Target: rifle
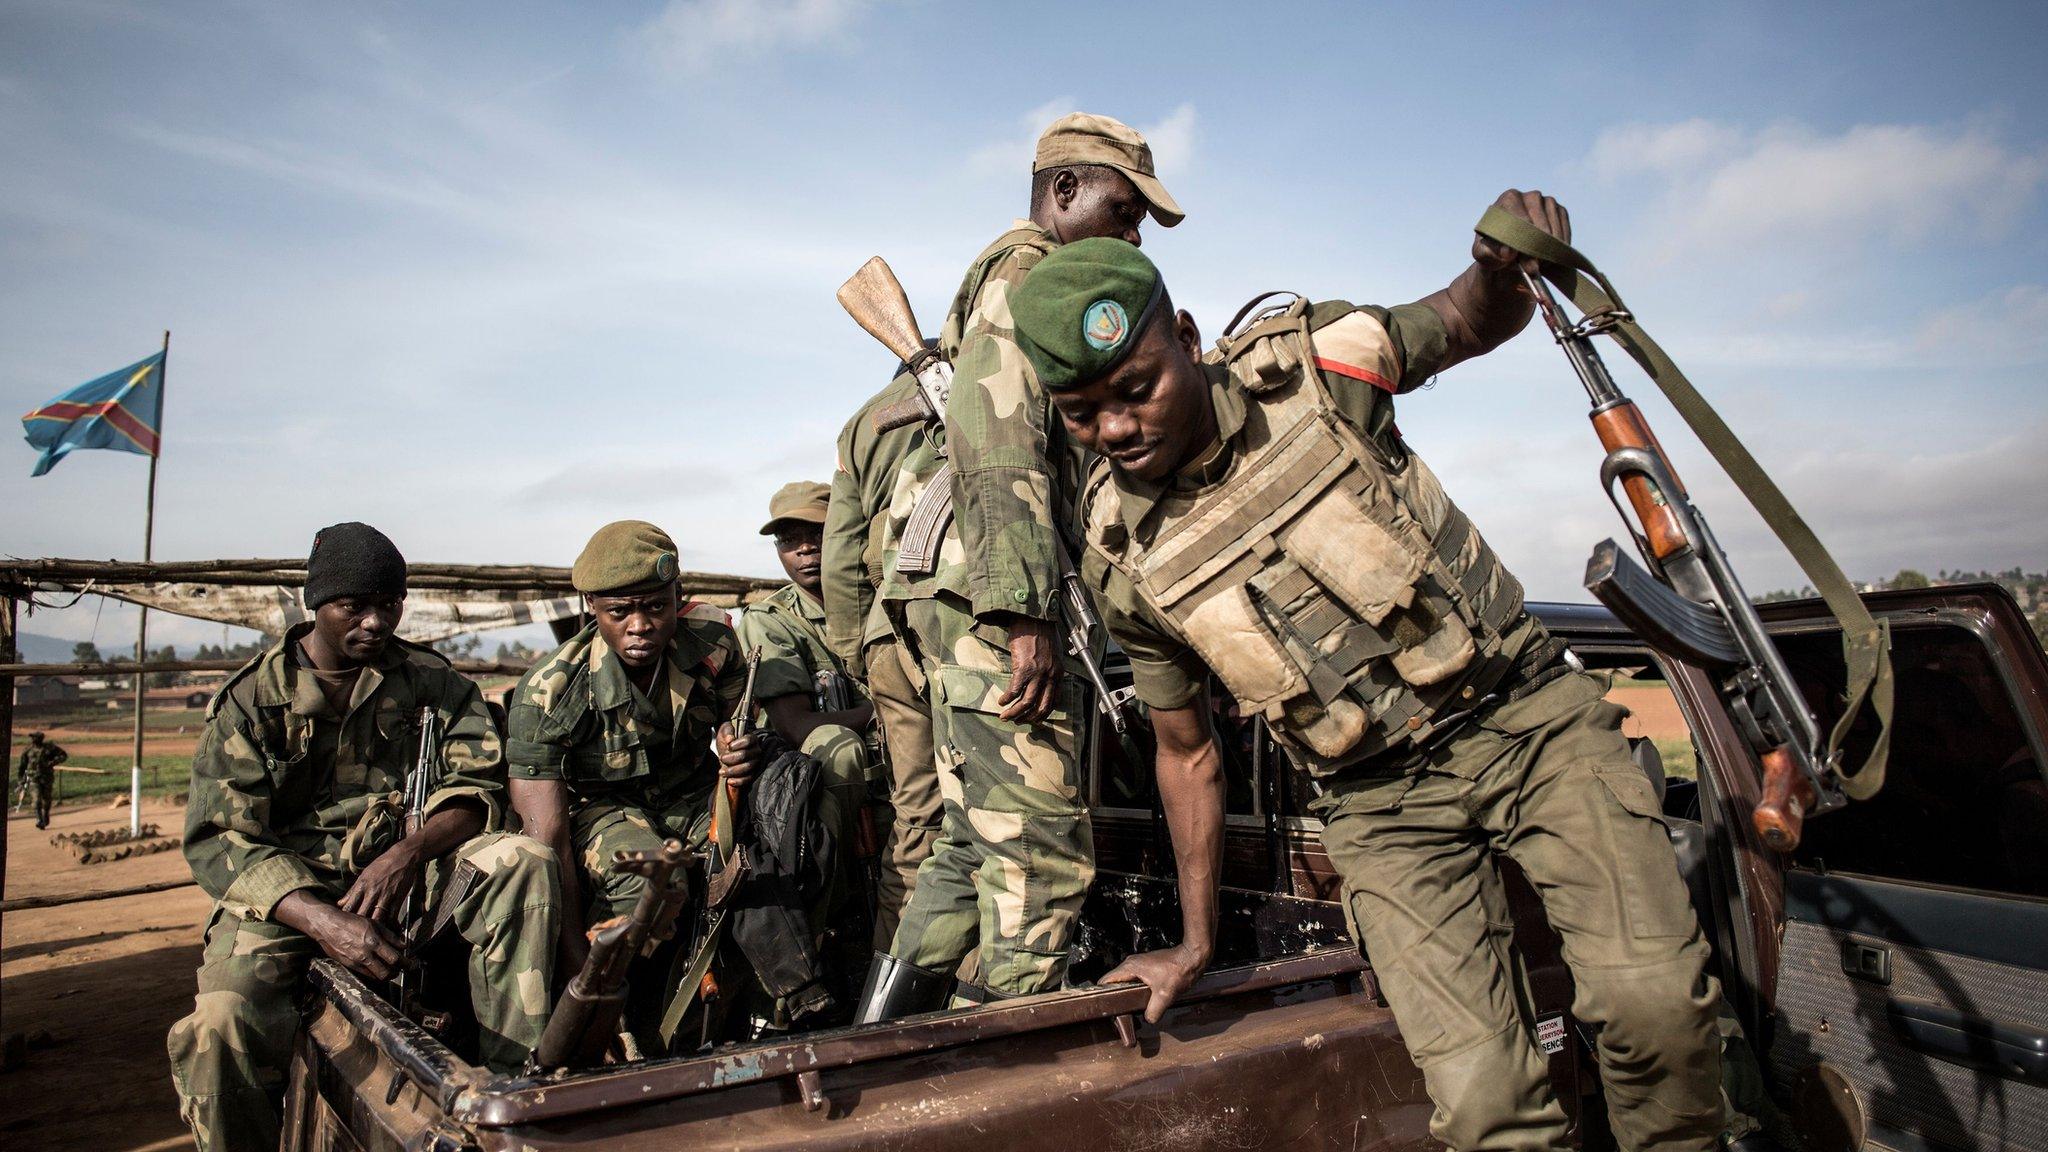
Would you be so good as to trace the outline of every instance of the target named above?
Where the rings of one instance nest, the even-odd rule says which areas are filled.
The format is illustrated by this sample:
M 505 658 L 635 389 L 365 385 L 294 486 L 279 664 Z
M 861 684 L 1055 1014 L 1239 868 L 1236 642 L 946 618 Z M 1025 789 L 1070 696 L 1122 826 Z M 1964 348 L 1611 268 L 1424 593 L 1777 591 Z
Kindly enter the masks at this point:
M 837 292 L 836 297 L 855 322 L 904 362 L 915 376 L 920 392 L 907 400 L 876 411 L 872 419 L 878 432 L 925 420 L 943 425 L 946 402 L 950 394 L 953 369 L 933 348 L 927 346 L 903 288 L 885 261 L 877 255 L 864 264 Z M 1099 624 L 1062 533 L 1053 530 L 1059 549 L 1061 596 L 1068 652 L 1078 660 L 1096 693 L 1098 706 L 1121 736 L 1128 730 L 1121 706 L 1124 698 L 1111 690 L 1094 655 L 1093 636 Z
M 617 851 L 612 864 L 613 871 L 638 873 L 648 882 L 630 914 L 605 920 L 587 931 L 591 947 L 583 967 L 571 979 L 554 1008 L 543 1036 L 531 1058 L 531 1073 L 600 1064 L 617 1035 L 627 999 L 627 976 L 630 965 L 638 958 L 648 955 L 666 938 L 690 891 L 685 872 L 697 859 L 679 840 L 667 839 L 658 851 Z
M 437 781 L 440 760 L 441 722 L 435 707 L 428 705 L 421 708 L 418 721 L 419 744 L 414 763 L 404 779 L 402 839 L 416 834 L 424 822 L 427 802 Z M 393 980 L 397 1003 L 401 1012 L 417 1017 L 420 1013 L 418 975 L 410 965 L 413 950 L 424 943 L 419 938 L 426 903 L 421 892 L 426 880 L 422 877 L 413 884 L 401 903 L 398 918 L 401 942 L 407 965 L 401 967 Z
M 1800 842 L 1804 819 L 1842 808 L 1850 795 L 1865 799 L 1882 785 L 1891 702 L 1888 634 L 1871 617 L 1818 541 L 1724 424 L 1622 306 L 1610 283 L 1576 249 L 1495 208 L 1478 225 L 1478 232 L 1544 264 L 1542 274 L 1520 273 L 1546 324 L 1589 394 L 1593 426 L 1607 454 L 1601 468 L 1602 487 L 1621 512 L 1613 490 L 1618 481 L 1635 515 L 1629 531 L 1649 570 L 1624 555 L 1612 538 L 1596 546 L 1585 573 L 1588 590 L 1654 648 L 1708 671 L 1742 738 L 1761 763 L 1763 780 L 1751 822 L 1760 839 L 1774 851 L 1791 852 Z M 1705 445 L 1793 553 L 1842 623 L 1850 672 L 1847 710 L 1826 739 L 1712 531 L 1690 497 L 1640 410 L 1615 384 L 1591 339 L 1604 333 L 1614 337 L 1665 391 Z M 1871 755 L 1853 777 L 1841 770 L 1841 742 L 1867 699 L 1881 726 Z M 1545 277 L 1572 296 L 1582 315 L 1576 323 L 1569 319 Z

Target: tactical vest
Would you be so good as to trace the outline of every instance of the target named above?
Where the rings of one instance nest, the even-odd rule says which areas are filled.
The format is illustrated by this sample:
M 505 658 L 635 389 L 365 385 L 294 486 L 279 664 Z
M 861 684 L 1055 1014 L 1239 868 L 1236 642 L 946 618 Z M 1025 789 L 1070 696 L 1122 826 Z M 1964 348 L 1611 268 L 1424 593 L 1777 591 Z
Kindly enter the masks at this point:
M 1115 478 L 1106 461 L 1097 464 L 1087 507 L 1113 510 L 1090 518 L 1089 540 L 1206 662 L 1247 712 L 1261 714 L 1305 768 L 1319 776 L 1431 735 L 1438 721 L 1473 708 L 1514 664 L 1502 641 L 1522 611 L 1523 591 L 1420 459 L 1362 437 L 1338 412 L 1313 361 L 1311 333 L 1355 311 L 1343 304 L 1313 308 L 1298 299 L 1220 341 L 1204 362 L 1222 364 L 1249 397 L 1245 426 L 1230 444 L 1236 453 L 1220 479 L 1194 492 L 1169 492 L 1159 502 L 1160 528 L 1145 544 L 1127 538 L 1119 514 L 1094 491 Z

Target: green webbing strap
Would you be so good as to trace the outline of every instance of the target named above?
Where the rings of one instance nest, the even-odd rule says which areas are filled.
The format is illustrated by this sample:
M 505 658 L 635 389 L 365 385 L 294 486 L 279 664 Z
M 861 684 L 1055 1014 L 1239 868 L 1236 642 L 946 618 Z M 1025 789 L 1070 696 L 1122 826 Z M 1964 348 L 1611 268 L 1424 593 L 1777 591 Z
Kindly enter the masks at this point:
M 673 1040 L 685 1014 L 701 993 L 703 982 L 716 957 L 727 909 L 722 907 L 713 913 L 704 938 L 684 975 L 677 981 L 659 1028 L 659 1035 L 665 1050 L 673 1050 Z M 713 842 L 723 867 L 731 867 L 736 833 L 734 815 L 727 790 L 721 778 L 713 783 Z
M 1739 439 L 1666 354 L 1635 321 L 1606 277 L 1582 253 L 1524 220 L 1491 206 L 1474 229 L 1481 235 L 1539 261 L 1543 273 L 1586 316 L 1607 322 L 1607 330 L 1660 388 L 1703 445 L 1793 557 L 1841 625 L 1847 674 L 1846 709 L 1829 736 L 1828 751 L 1832 759 L 1867 702 L 1880 727 L 1867 760 L 1854 774 L 1841 772 L 1842 789 L 1853 799 L 1868 799 L 1883 786 L 1894 704 L 1889 629 L 1875 620 L 1811 529 Z

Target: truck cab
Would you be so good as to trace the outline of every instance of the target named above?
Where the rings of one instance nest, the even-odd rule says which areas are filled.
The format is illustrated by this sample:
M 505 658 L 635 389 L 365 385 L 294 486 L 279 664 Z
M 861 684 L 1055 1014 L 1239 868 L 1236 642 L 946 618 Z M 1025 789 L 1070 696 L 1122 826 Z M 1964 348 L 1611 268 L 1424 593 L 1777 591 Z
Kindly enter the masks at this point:
M 1229 780 L 1220 948 L 1209 972 L 1157 1027 L 1140 1023 L 1146 990 L 1089 983 L 1130 952 L 1171 944 L 1179 927 L 1170 845 L 1151 784 L 1149 733 L 1141 720 L 1123 740 L 1097 717 L 1084 744 L 1099 868 L 1080 932 L 1067 989 L 873 1025 L 795 1035 L 545 1077 L 493 1076 L 400 1014 L 349 971 L 322 960 L 289 1079 L 286 1149 L 742 1148 L 1032 1148 L 1057 1139 L 1079 1148 L 1425 1148 L 1432 1107 L 1364 956 L 1351 942 L 1303 780 L 1262 731 L 1215 702 Z M 2048 1149 L 2048 700 L 2048 661 L 2010 595 L 1993 584 L 1867 595 L 1894 635 L 1898 702 L 1889 780 L 1877 797 L 1815 820 L 1790 858 L 1767 851 L 1749 824 L 1760 776 L 1705 673 L 1657 654 L 1596 606 L 1532 605 L 1589 669 L 1615 675 L 1617 697 L 1663 719 L 1636 742 L 1638 761 L 1658 787 L 1677 857 L 1726 993 L 1727 1082 L 1765 1135 L 1818 1152 L 1858 1148 Z M 1531 1037 L 1561 1050 L 1551 1072 L 1582 1148 L 1608 1148 L 1598 1082 L 1537 897 L 1525 885 L 1506 933 L 1525 971 Z M 1817 601 L 1766 605 L 1763 615 L 1825 726 L 1841 708 L 1840 634 Z M 1112 688 L 1129 681 L 1112 659 Z

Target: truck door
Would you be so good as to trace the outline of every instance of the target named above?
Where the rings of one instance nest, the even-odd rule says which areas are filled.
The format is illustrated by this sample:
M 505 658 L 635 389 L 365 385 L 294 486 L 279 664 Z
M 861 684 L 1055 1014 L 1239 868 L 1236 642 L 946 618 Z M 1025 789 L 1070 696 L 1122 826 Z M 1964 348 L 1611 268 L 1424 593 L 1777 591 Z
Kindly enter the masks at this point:
M 1770 1061 L 1774 1086 L 1816 1152 L 1864 1145 L 1896 1149 L 2048 1149 L 2048 785 L 2043 776 L 2044 695 L 2048 674 L 2040 646 L 2009 594 L 1990 585 L 1871 596 L 1872 609 L 1889 621 L 1895 641 L 1896 717 L 1888 778 L 1879 796 L 1810 822 L 1785 875 L 1786 911 Z M 1826 725 L 1838 714 L 1842 678 L 1837 633 L 1780 611 L 1780 644 Z M 1869 745 L 1865 732 L 1849 763 Z

